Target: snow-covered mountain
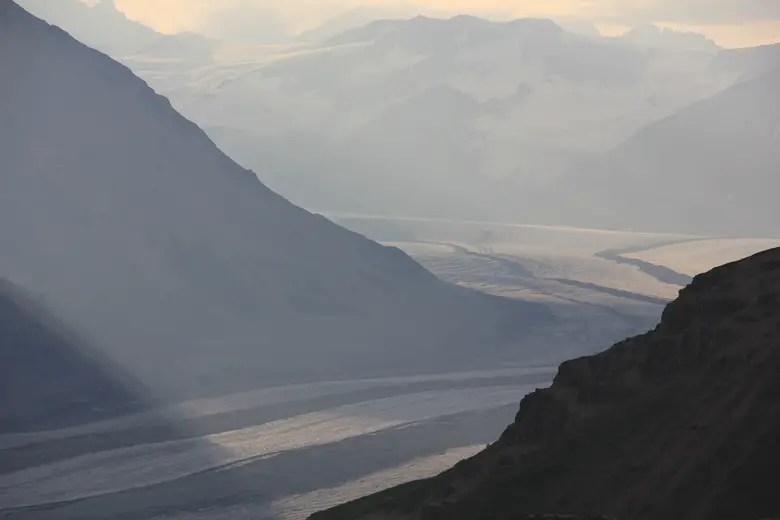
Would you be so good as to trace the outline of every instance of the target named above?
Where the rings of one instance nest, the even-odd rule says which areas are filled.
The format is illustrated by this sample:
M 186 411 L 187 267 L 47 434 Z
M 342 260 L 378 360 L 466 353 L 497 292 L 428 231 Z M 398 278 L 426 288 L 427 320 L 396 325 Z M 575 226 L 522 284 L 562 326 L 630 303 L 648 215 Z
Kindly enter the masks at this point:
M 312 209 L 491 220 L 517 220 L 524 216 L 517 200 L 537 184 L 552 181 L 580 160 L 606 152 L 643 127 L 730 86 L 740 77 L 737 70 L 715 66 L 716 56 L 708 51 L 647 47 L 624 39 L 575 34 L 548 20 L 524 19 L 496 23 L 469 15 L 443 19 L 420 16 L 409 19 L 382 19 L 309 43 L 299 43 L 227 58 L 223 51 L 213 65 L 181 73 L 161 70 L 159 64 L 137 59 L 124 62 L 161 92 L 168 94 L 176 107 L 203 127 L 222 149 L 245 166 L 256 169 L 264 182 L 296 203 Z M 445 111 L 437 125 L 420 125 L 422 118 L 432 122 Z
M 716 54 L 722 49 L 715 42 L 703 35 L 691 32 L 681 32 L 651 24 L 645 24 L 634 28 L 620 38 L 624 40 L 645 47 L 681 51 L 695 51 Z
M 42 296 L 47 307 L 106 358 L 159 395 L 215 393 L 282 380 L 331 377 L 360 370 L 366 374 L 431 369 L 516 354 L 529 327 L 549 319 L 546 308 L 494 298 L 441 282 L 397 249 L 384 247 L 288 203 L 219 151 L 206 135 L 127 69 L 32 16 L 11 2 L 0 3 L 0 187 L 0 277 Z

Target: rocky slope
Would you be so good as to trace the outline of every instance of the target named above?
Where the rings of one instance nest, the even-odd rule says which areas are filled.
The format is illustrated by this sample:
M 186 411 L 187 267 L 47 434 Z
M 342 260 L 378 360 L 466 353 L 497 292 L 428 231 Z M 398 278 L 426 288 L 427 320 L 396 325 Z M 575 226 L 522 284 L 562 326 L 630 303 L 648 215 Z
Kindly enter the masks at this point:
M 483 452 L 434 479 L 411 483 L 314 516 L 312 520 L 385 519 L 473 519 L 510 520 L 527 511 L 574 512 L 641 520 L 702 520 L 733 519 L 756 520 L 780 515 L 776 473 L 780 463 L 780 249 L 774 249 L 698 276 L 664 312 L 661 323 L 650 333 L 621 342 L 601 354 L 563 363 L 551 389 L 539 390 L 523 399 L 515 421 L 496 442 Z
M 181 117 L 169 104 L 123 66 L 73 40 L 68 34 L 31 16 L 12 2 L 0 2 L 0 171 L 0 276 L 46 298 L 51 311 L 107 358 L 131 374 L 156 397 L 210 394 L 280 382 L 351 375 L 439 369 L 443 361 L 468 365 L 515 348 L 530 326 L 550 318 L 544 307 L 490 297 L 441 282 L 399 250 L 384 247 L 290 204 L 222 154 L 198 127 Z

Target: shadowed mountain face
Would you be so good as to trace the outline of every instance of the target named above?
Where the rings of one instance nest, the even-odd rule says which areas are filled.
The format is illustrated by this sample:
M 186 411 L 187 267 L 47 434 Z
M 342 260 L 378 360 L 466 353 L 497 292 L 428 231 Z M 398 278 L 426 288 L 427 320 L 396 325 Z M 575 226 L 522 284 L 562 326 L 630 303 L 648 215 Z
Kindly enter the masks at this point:
M 64 427 L 139 409 L 141 405 L 140 398 L 133 394 L 117 372 L 96 359 L 96 355 L 85 342 L 44 309 L 41 303 L 17 287 L 0 280 L 0 433 L 16 432 Z
M 776 475 L 780 453 L 780 249 L 774 249 L 698 276 L 664 312 L 661 323 L 650 333 L 624 341 L 601 354 L 563 363 L 551 388 L 534 392 L 523 400 L 515 420 L 496 443 L 483 452 L 435 478 L 408 484 L 317 515 L 312 519 L 476 519 L 509 520 L 526 511 L 577 512 L 642 520 L 711 520 L 772 518 L 780 514 Z
M 564 204 L 553 205 L 554 211 L 579 224 L 648 231 L 669 231 L 708 234 L 775 236 L 780 232 L 780 213 L 775 196 L 780 187 L 780 68 L 736 86 L 712 98 L 696 104 L 671 117 L 651 125 L 604 157 L 571 172 L 566 182 L 556 186 L 556 194 Z
M 549 319 L 545 308 L 492 298 L 441 282 L 397 249 L 385 248 L 294 206 L 259 183 L 253 173 L 239 167 L 219 151 L 201 130 L 174 111 L 169 104 L 123 67 L 6 1 L 0 5 L 0 121 L 0 233 L 5 243 L 0 255 L 0 276 L 44 296 L 53 312 L 82 334 L 107 358 L 162 395 L 222 392 L 232 388 L 260 386 L 272 381 L 322 378 L 364 370 L 364 374 L 432 369 L 443 363 L 461 364 L 479 362 L 516 346 L 530 325 Z

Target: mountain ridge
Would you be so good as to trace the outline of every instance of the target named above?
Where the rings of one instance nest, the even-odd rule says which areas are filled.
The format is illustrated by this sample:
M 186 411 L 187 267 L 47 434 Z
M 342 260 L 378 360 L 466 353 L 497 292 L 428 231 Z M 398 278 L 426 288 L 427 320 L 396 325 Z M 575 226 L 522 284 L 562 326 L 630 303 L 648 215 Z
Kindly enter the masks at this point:
M 701 34 L 693 32 L 681 32 L 651 24 L 636 26 L 620 38 L 626 41 L 651 48 L 672 49 L 678 49 L 683 51 L 702 52 L 716 54 L 723 50 L 714 41 Z

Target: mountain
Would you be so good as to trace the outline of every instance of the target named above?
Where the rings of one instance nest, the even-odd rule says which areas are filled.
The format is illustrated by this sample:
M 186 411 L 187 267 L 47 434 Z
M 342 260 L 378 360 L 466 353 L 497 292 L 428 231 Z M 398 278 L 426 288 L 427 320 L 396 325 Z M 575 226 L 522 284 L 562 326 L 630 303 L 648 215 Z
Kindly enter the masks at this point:
M 432 370 L 524 355 L 518 346 L 530 327 L 552 319 L 544 306 L 492 297 L 441 282 L 396 248 L 384 247 L 290 204 L 220 152 L 199 128 L 175 112 L 170 104 L 124 67 L 23 11 L 11 1 L 0 5 L 0 119 L 4 122 L 0 135 L 0 277 L 46 298 L 47 308 L 106 359 L 121 368 L 155 397 L 218 393 L 285 381 Z
M 391 7 L 367 5 L 362 5 L 345 11 L 326 21 L 319 26 L 301 33 L 298 37 L 299 41 L 310 42 L 322 42 L 339 34 L 371 23 L 380 20 L 406 19 L 413 17 L 419 12 L 419 8 L 412 6 Z
M 78 40 L 111 56 L 125 56 L 133 53 L 143 46 L 150 44 L 161 35 L 150 28 L 129 19 L 115 7 L 114 0 L 100 0 L 93 5 L 88 5 L 79 0 L 18 0 L 19 5 L 36 16 L 64 29 Z
M 566 31 L 571 33 L 594 38 L 600 38 L 602 35 L 600 31 L 596 25 L 590 21 L 586 21 L 577 17 L 565 16 L 557 16 L 552 20 Z
M 496 22 L 474 17 L 383 19 L 353 28 L 346 15 L 346 31 L 327 31 L 284 45 L 235 45 L 176 34 L 159 40 L 122 61 L 172 101 L 175 107 L 206 131 L 221 149 L 258 175 L 268 187 L 307 209 L 326 212 L 370 213 L 486 221 L 584 225 L 589 219 L 595 225 L 643 227 L 643 223 L 596 216 L 603 208 L 610 209 L 611 198 L 580 197 L 576 190 L 584 183 L 587 194 L 602 182 L 601 160 L 644 129 L 686 111 L 693 104 L 718 95 L 742 81 L 766 75 L 777 63 L 773 46 L 735 51 L 719 50 L 699 37 L 650 26 L 637 28 L 623 38 L 579 35 L 565 29 L 575 22 L 526 19 Z M 441 113 L 448 102 L 441 124 L 418 128 L 419 120 Z M 356 20 L 378 16 L 374 8 L 353 11 Z
M 679 32 L 666 28 L 662 28 L 652 24 L 645 24 L 634 28 L 624 35 L 620 37 L 622 40 L 646 47 L 664 49 L 683 51 L 693 51 L 717 54 L 721 49 L 716 43 L 703 35 L 691 32 Z
M 299 41 L 313 43 L 326 41 L 341 34 L 378 22 L 406 21 L 418 17 L 429 19 L 445 19 L 452 16 L 451 11 L 411 4 L 395 3 L 391 6 L 387 5 L 363 5 L 349 9 L 326 21 L 322 25 L 306 31 L 298 35 Z M 591 34 L 595 27 L 586 27 L 588 25 L 566 20 L 568 26 L 587 31 Z
M 715 67 L 710 53 L 649 49 L 612 38 L 572 34 L 550 20 L 526 19 L 498 22 L 463 15 L 445 19 L 420 16 L 406 20 L 379 20 L 319 40 L 281 49 L 270 59 L 215 66 L 178 79 L 139 67 L 135 70 L 171 95 L 173 103 L 209 131 L 219 146 L 246 166 L 257 170 L 261 180 L 295 202 L 320 211 L 362 211 L 363 202 L 385 214 L 480 220 L 515 221 L 525 217 L 520 201 L 534 183 L 556 179 L 583 158 L 602 155 L 645 126 L 732 85 L 741 74 Z M 440 111 L 444 103 L 454 104 L 437 131 L 419 130 L 418 121 Z M 305 141 L 308 156 L 297 158 L 296 148 Z M 469 146 L 462 146 L 450 135 L 468 136 Z M 269 163 L 288 166 L 272 171 L 262 167 Z M 388 135 L 400 135 L 405 144 L 383 138 Z M 443 93 L 445 100 L 435 100 L 435 93 Z M 323 185 L 338 189 L 311 189 Z M 397 181 L 412 178 L 414 183 Z
M 670 131 L 664 155 L 656 159 L 650 142 L 634 158 L 630 148 L 671 121 L 685 121 L 698 102 L 714 103 L 742 81 L 758 80 L 779 63 L 773 46 L 735 51 L 687 50 L 698 38 L 652 27 L 638 28 L 628 37 L 664 40 L 650 47 L 618 38 L 575 35 L 550 20 L 527 19 L 494 22 L 467 15 L 442 19 L 420 16 L 406 20 L 380 20 L 327 37 L 289 45 L 228 47 L 188 34 L 158 39 L 135 57 L 122 60 L 208 133 L 218 146 L 243 166 L 254 170 L 268 187 L 304 207 L 315 211 L 363 213 L 486 221 L 578 225 L 708 233 L 744 232 L 749 213 L 739 199 L 742 182 L 733 190 L 698 182 L 702 169 L 756 167 L 753 144 L 723 115 L 702 147 L 686 140 L 701 130 L 702 121 L 691 121 L 683 132 Z M 701 207 L 701 216 L 665 215 L 644 194 L 646 189 L 660 200 Z M 760 120 L 772 115 L 770 96 L 768 113 L 758 113 L 755 151 L 772 154 L 771 134 L 762 133 Z M 638 187 L 626 186 L 625 170 L 646 168 Z M 748 107 L 741 120 L 762 107 L 750 98 L 736 101 Z M 749 233 L 764 235 L 773 220 L 757 217 L 758 227 Z M 665 178 L 650 167 L 657 159 L 671 174 Z M 710 217 L 723 210 L 738 213 L 732 226 L 724 216 Z M 760 185 L 761 165 L 747 184 Z M 720 161 L 721 151 L 732 150 L 725 162 Z M 682 190 L 679 179 L 684 179 L 691 192 Z
M 509 37 L 528 39 L 537 38 L 555 40 L 564 31 L 551 20 L 537 19 L 525 19 L 508 22 L 494 22 L 468 15 L 460 15 L 447 19 L 434 18 L 420 15 L 408 20 L 379 20 L 360 27 L 343 32 L 329 40 L 330 45 L 341 45 L 349 43 L 369 42 L 380 43 L 385 46 L 399 45 L 411 50 L 450 52 L 457 50 L 448 47 L 457 43 L 466 46 L 492 41 L 499 41 Z
M 716 520 L 777 518 L 780 514 L 780 503 L 776 491 L 776 469 L 780 463 L 780 330 L 777 318 L 780 311 L 780 249 L 774 249 L 697 276 L 664 311 L 661 323 L 651 332 L 622 342 L 600 354 L 562 363 L 552 387 L 532 393 L 523 400 L 515 420 L 497 441 L 479 454 L 432 479 L 407 484 L 313 516 L 311 520 L 390 519 L 510 520 L 532 511 L 602 515 L 639 520 Z
M 725 50 L 720 53 L 714 65 L 722 69 L 734 71 L 742 75 L 743 79 L 753 79 L 767 73 L 780 68 L 780 44 L 771 44 L 752 48 L 734 49 Z
M 550 197 L 558 196 L 562 202 L 553 209 L 577 224 L 656 231 L 662 230 L 697 234 L 771 236 L 780 234 L 778 207 L 774 195 L 780 188 L 780 87 L 780 68 L 770 73 L 737 85 L 724 92 L 647 127 L 605 156 L 571 172 L 563 187 Z M 568 199 L 561 195 L 568 191 Z

